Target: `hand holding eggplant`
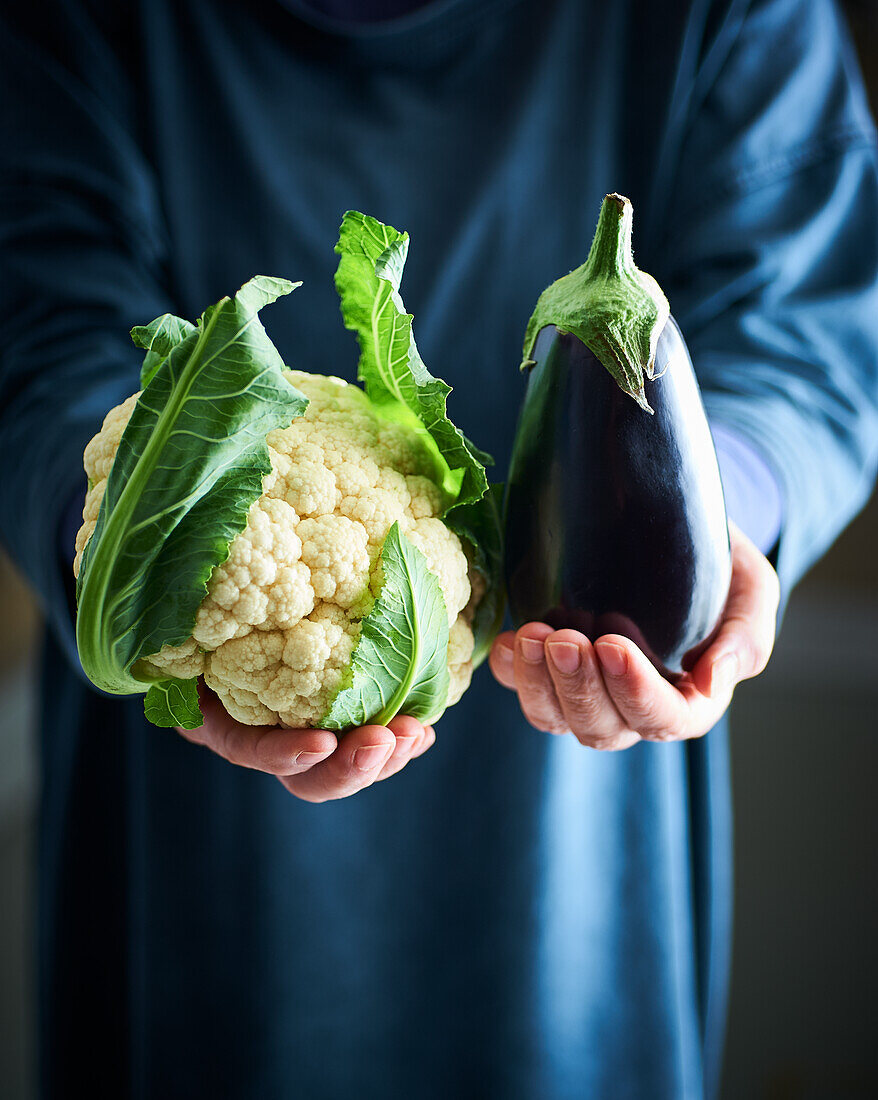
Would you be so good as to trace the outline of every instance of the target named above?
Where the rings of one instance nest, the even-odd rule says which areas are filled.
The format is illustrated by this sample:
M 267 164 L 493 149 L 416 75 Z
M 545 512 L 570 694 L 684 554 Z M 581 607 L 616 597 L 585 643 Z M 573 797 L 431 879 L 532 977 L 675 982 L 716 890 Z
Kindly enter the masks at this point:
M 505 687 L 517 691 L 523 714 L 534 728 L 551 733 L 572 733 L 583 745 L 604 750 L 626 749 L 640 741 L 675 741 L 701 736 L 714 726 L 727 708 L 736 684 L 763 671 L 773 646 L 779 595 L 778 579 L 770 563 L 741 531 L 729 523 L 733 570 L 729 594 L 716 636 L 689 671 L 671 685 L 631 640 L 619 634 L 604 634 L 592 644 L 584 634 L 570 629 L 554 630 L 546 623 L 532 622 L 498 636 L 490 654 L 490 667 L 496 679 Z

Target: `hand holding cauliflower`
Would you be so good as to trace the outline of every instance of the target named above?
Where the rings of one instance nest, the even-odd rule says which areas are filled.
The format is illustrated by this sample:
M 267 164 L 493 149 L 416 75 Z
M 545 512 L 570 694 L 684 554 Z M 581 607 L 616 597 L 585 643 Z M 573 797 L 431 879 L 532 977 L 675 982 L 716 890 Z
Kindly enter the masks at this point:
M 77 542 L 78 642 L 86 673 L 105 691 L 146 693 L 146 716 L 158 724 L 194 727 L 202 722 L 194 685 L 201 676 L 234 719 L 244 724 L 343 729 L 408 713 L 428 725 L 462 696 L 472 676 L 475 626 L 479 660 L 489 647 L 500 609 L 497 497 L 487 486 L 482 455 L 444 416 L 448 386 L 429 375 L 419 358 L 397 289 L 409 238 L 360 214 L 349 213 L 342 224 L 338 283 L 345 323 L 359 334 L 364 391 L 337 378 L 286 370 L 255 314 L 259 307 L 294 288 L 280 280 L 256 279 L 205 313 L 196 326 L 168 315 L 131 334 L 146 349 L 141 391 L 110 412 L 84 454 L 89 489 Z

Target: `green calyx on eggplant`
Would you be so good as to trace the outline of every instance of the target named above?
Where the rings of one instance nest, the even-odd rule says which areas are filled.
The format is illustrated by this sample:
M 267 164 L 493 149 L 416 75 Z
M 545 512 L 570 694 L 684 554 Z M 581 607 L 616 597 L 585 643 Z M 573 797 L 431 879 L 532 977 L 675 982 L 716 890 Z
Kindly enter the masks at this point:
M 586 264 L 554 284 L 540 298 L 525 337 L 527 387 L 514 445 L 506 498 L 506 574 L 509 604 L 516 626 L 532 620 L 580 630 L 593 640 L 608 632 L 629 636 L 671 681 L 690 669 L 715 634 L 727 597 L 731 573 L 727 518 L 716 455 L 688 351 L 658 284 L 635 268 L 631 256 L 631 206 L 626 198 L 606 197 L 594 242 Z
M 621 388 L 647 412 L 652 412 L 644 392 L 644 378 L 653 379 L 656 375 L 655 361 L 658 338 L 670 314 L 668 301 L 655 279 L 638 269 L 634 262 L 632 248 L 633 207 L 629 199 L 614 193 L 605 197 L 588 257 L 582 265 L 549 286 L 539 298 L 526 330 L 522 370 L 534 366 L 533 351 L 539 331 L 552 324 L 562 333 L 571 333 L 593 352 Z

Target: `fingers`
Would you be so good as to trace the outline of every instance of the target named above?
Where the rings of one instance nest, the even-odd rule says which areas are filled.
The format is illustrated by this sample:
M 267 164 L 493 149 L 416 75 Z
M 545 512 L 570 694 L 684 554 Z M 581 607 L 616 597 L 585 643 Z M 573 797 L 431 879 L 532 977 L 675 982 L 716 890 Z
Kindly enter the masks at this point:
M 515 636 L 513 660 L 514 682 L 522 712 L 529 723 L 538 730 L 551 733 L 568 733 L 569 728 L 558 700 L 546 661 L 545 640 L 554 633 L 551 627 L 544 623 L 529 623 L 519 629 Z
M 375 782 L 394 775 L 413 759 L 422 754 L 435 742 L 435 731 L 408 716 L 397 716 L 387 726 L 371 725 L 351 730 L 344 734 L 332 756 L 302 774 L 281 778 L 282 782 L 292 794 L 306 801 L 319 802 L 352 796 Z
M 738 681 L 758 675 L 764 670 L 773 649 L 780 592 L 777 575 L 767 560 L 746 536 L 730 523 L 730 538 L 732 550 L 732 581 L 720 631 L 705 654 L 700 658 L 692 673 L 695 684 L 704 694 L 715 695 L 731 690 Z
M 302 773 L 281 778 L 281 782 L 295 796 L 309 802 L 322 802 L 351 796 L 369 786 L 376 781 L 393 753 L 396 743 L 394 735 L 388 727 L 376 725 L 368 725 L 348 731 L 340 740 L 337 749 L 331 756 Z
M 394 735 L 396 742 L 393 752 L 377 778 L 383 780 L 399 772 L 410 760 L 423 753 L 435 740 L 435 733 L 431 727 L 425 727 L 417 720 L 409 716 L 400 715 L 389 722 L 388 727 Z
M 515 690 L 514 663 L 515 631 L 507 631 L 498 635 L 493 644 L 489 656 L 489 666 L 495 678 L 502 686 Z
M 645 740 L 665 741 L 687 738 L 706 731 L 722 716 L 727 700 L 719 702 L 704 697 L 686 679 L 675 686 L 664 679 L 638 647 L 630 640 L 620 635 L 606 635 L 595 642 L 595 648 L 608 692 L 625 723 Z
M 562 713 L 569 728 L 583 745 L 604 749 L 619 749 L 629 747 L 641 739 L 621 716 L 605 686 L 594 648 L 585 636 L 575 630 L 559 630 L 550 635 L 546 642 L 547 666 Z
M 371 725 L 352 730 L 339 737 L 327 730 L 247 726 L 234 721 L 213 693 L 201 688 L 200 701 L 205 723 L 195 730 L 178 730 L 188 741 L 207 747 L 233 764 L 275 775 L 290 792 L 306 801 L 319 802 L 350 796 L 377 781 L 394 775 L 411 760 L 425 752 L 435 741 L 435 730 L 408 716 L 397 716 L 387 726 Z
M 433 726 L 427 726 L 425 729 L 425 737 L 419 746 L 412 752 L 412 760 L 424 754 L 436 742 L 436 734 Z
M 278 727 L 245 726 L 235 721 L 225 710 L 215 695 L 207 690 L 200 690 L 200 702 L 205 723 L 194 730 L 179 730 L 182 736 L 191 742 L 202 745 L 236 765 L 278 776 L 297 775 L 330 756 L 336 748 L 338 738 L 327 730 L 295 730 Z
M 530 623 L 520 629 L 515 637 L 513 664 L 514 681 L 523 713 L 532 726 L 542 731 L 559 734 L 572 732 L 581 743 L 598 749 L 613 750 L 629 747 L 639 740 L 638 734 L 626 724 L 606 690 L 591 645 L 585 636 L 574 630 L 553 631 L 547 624 Z

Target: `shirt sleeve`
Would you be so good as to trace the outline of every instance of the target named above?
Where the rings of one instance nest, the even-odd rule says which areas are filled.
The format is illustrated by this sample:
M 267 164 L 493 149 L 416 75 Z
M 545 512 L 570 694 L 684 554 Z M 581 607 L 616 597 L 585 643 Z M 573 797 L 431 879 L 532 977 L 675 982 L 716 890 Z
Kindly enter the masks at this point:
M 676 161 L 662 209 L 667 212 L 659 270 L 674 311 L 687 338 L 711 423 L 744 441 L 773 474 L 784 506 L 776 561 L 784 594 L 824 551 L 868 497 L 878 460 L 878 179 L 874 131 L 852 50 L 831 0 L 764 0 L 756 3 L 730 3 L 687 88 L 685 123 L 669 155 Z
M 723 486 L 727 515 L 765 555 L 773 554 L 782 525 L 783 503 L 778 483 L 770 467 L 749 441 L 723 425 L 713 424 L 712 430 Z
M 85 443 L 99 428 L 105 412 L 137 389 L 140 354 L 125 336 L 130 328 L 170 309 L 161 285 L 166 237 L 153 177 L 125 121 L 126 76 L 84 18 L 64 22 L 63 13 L 75 7 L 51 4 L 54 14 L 36 7 L 32 19 L 16 11 L 14 28 L 0 20 L 0 96 L 4 104 L 0 148 L 0 284 L 4 306 L 4 334 L 0 356 L 0 526 L 4 543 L 37 592 L 48 619 L 77 666 L 69 601 L 70 559 L 59 551 L 59 534 L 64 512 L 84 484 L 82 456 Z

